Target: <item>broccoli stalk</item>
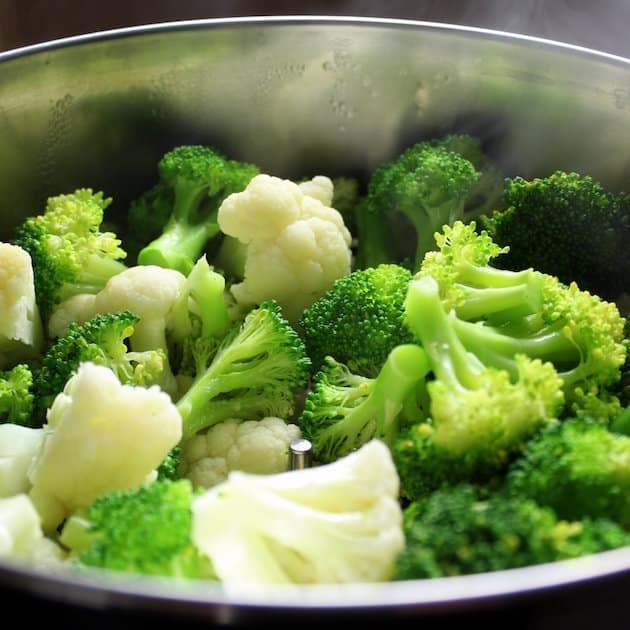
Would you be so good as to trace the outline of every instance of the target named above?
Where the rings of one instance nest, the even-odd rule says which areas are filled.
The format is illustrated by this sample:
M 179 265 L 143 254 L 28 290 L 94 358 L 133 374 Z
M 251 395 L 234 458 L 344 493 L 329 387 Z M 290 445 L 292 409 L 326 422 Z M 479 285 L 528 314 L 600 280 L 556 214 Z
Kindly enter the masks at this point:
M 429 419 L 414 424 L 401 434 L 393 448 L 405 494 L 413 499 L 446 481 L 460 481 L 464 479 L 486 479 L 502 470 L 526 440 L 543 426 L 554 421 L 564 402 L 562 382 L 551 363 L 521 355 L 516 355 L 517 374 L 514 380 L 506 370 L 488 366 L 478 357 L 466 349 L 458 337 L 454 323 L 457 318 L 453 310 L 446 312 L 441 301 L 436 280 L 429 275 L 411 280 L 405 306 L 407 322 L 426 351 L 434 378 L 427 383 L 429 398 Z
M 171 212 L 159 236 L 143 247 L 138 254 L 138 263 L 142 265 L 156 265 L 177 270 L 187 275 L 212 239 L 220 233 L 217 218 L 218 207 L 229 194 L 242 191 L 258 172 L 256 166 L 227 159 L 211 147 L 196 145 L 185 145 L 174 148 L 163 156 L 158 165 L 160 186 L 142 206 L 150 216 L 152 206 L 157 205 L 163 213 L 164 204 L 162 194 L 172 200 Z M 142 211 L 136 208 L 135 215 Z
M 391 447 L 399 434 L 401 422 L 409 406 L 414 409 L 414 400 L 421 398 L 424 391 L 424 381 L 430 369 L 425 351 L 417 345 L 407 344 L 397 346 L 391 351 L 377 377 L 369 378 L 354 374 L 344 365 L 329 356 L 322 368 L 315 376 L 305 402 L 304 410 L 299 422 L 304 437 L 311 441 L 315 458 L 321 462 L 331 462 L 353 451 L 373 438 L 378 438 Z
M 120 246 L 121 242 L 114 233 L 101 231 L 105 210 L 111 204 L 112 198 L 104 198 L 102 192 L 94 193 L 91 188 L 78 189 L 72 193 L 48 198 L 44 214 L 27 218 L 18 228 L 14 243 L 29 252 L 32 258 L 36 298 L 43 320 L 47 319 L 56 305 L 77 294 L 96 294 L 102 289 L 110 278 L 127 268 L 122 261 L 127 254 Z
M 418 268 L 426 252 L 435 249 L 434 233 L 464 216 L 466 204 L 480 177 L 479 173 L 468 159 L 439 143 L 425 141 L 411 146 L 394 159 L 378 167 L 373 173 L 368 183 L 364 212 L 366 216 L 359 220 L 359 248 L 357 254 L 359 266 L 363 267 L 374 266 L 383 262 L 407 262 L 413 271 Z M 400 243 L 393 235 L 396 224 L 405 223 L 405 231 L 414 233 L 415 243 L 411 250 L 392 259 L 392 251 L 401 249 Z M 386 235 L 388 228 L 393 234 Z
M 282 316 L 280 307 L 274 302 L 264 302 L 246 315 L 222 341 L 215 353 L 215 340 L 201 337 L 192 350 L 196 360 L 196 376 L 190 387 L 178 401 L 177 406 L 183 421 L 183 440 L 187 439 L 196 433 L 228 418 L 252 419 L 273 415 L 285 418 L 293 412 L 298 389 L 305 386 L 310 367 L 310 361 L 305 352 L 304 344 L 296 332 Z

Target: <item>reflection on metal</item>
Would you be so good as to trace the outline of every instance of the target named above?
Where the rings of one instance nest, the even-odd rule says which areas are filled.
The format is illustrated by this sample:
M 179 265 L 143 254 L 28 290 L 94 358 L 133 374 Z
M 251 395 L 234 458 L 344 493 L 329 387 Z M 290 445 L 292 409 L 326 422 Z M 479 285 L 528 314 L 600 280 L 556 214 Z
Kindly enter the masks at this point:
M 312 466 L 312 445 L 310 441 L 302 438 L 299 438 L 292 441 L 289 446 L 289 470 L 295 470 L 309 468 Z

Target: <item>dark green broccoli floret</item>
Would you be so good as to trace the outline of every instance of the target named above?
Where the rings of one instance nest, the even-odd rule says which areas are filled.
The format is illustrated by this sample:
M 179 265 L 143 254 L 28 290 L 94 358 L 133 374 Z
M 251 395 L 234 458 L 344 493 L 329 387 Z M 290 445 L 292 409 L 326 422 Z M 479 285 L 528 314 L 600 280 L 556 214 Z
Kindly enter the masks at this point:
M 0 423 L 10 423 L 28 426 L 32 425 L 34 408 L 33 377 L 31 368 L 26 364 L 18 364 L 11 369 L 0 371 Z
M 400 435 L 392 449 L 401 480 L 401 488 L 404 495 L 412 500 L 439 486 L 442 480 L 458 481 L 488 477 L 505 468 L 527 439 L 547 423 L 554 421 L 563 403 L 562 382 L 552 364 L 520 354 L 515 356 L 516 375 L 512 378 L 506 370 L 486 365 L 479 357 L 467 351 L 457 336 L 455 312 L 445 310 L 440 297 L 436 280 L 429 275 L 412 279 L 404 307 L 407 322 L 426 351 L 433 377 L 427 384 L 429 399 L 429 417 L 414 424 Z
M 547 428 L 529 442 L 522 457 L 513 464 L 508 474 L 508 484 L 515 492 L 532 498 L 542 505 L 551 506 L 561 518 L 578 519 L 588 516 L 610 518 L 626 527 L 630 527 L 630 437 L 611 431 L 604 420 L 584 416 L 577 418 L 570 418 Z
M 405 267 L 394 264 L 383 264 L 373 268 L 357 270 L 336 280 L 331 288 L 320 298 L 304 311 L 300 324 L 307 351 L 315 369 L 321 367 L 326 356 L 332 356 L 338 361 L 346 364 L 351 371 L 367 376 L 376 376 L 390 351 L 397 345 L 412 342 L 413 336 L 403 322 L 403 306 L 411 273 Z
M 497 243 L 509 247 L 508 251 L 500 257 L 497 264 L 510 269 L 520 269 L 532 266 L 541 271 L 556 276 L 564 283 L 576 282 L 580 288 L 614 301 L 622 291 L 627 290 L 630 271 L 630 196 L 623 193 L 612 193 L 605 190 L 602 185 L 591 177 L 573 172 L 557 171 L 548 176 L 527 180 L 519 176 L 506 181 L 504 205 L 505 209 L 479 219 L 480 226 L 488 231 Z
M 164 480 L 145 485 L 136 490 L 114 493 L 100 497 L 88 508 L 85 517 L 86 535 L 87 547 L 81 550 L 75 549 L 80 564 L 87 566 L 140 574 L 193 578 L 212 577 L 208 562 L 199 554 L 191 540 L 192 513 L 191 508 L 194 491 L 189 480 Z M 67 544 L 80 538 L 67 532 L 62 538 Z
M 220 204 L 229 194 L 242 191 L 258 172 L 258 168 L 253 165 L 228 159 L 211 147 L 199 145 L 183 145 L 175 148 L 165 154 L 158 163 L 160 184 L 137 204 L 134 214 L 134 221 L 141 222 L 144 208 L 149 218 L 155 211 L 161 217 L 164 213 L 164 207 L 167 202 L 162 195 L 166 195 L 168 200 L 172 200 L 171 212 L 159 236 L 142 248 L 138 254 L 138 264 L 153 264 L 178 270 L 187 275 L 202 254 L 210 241 L 221 232 L 216 218 Z M 153 219 L 147 218 L 150 226 Z
M 76 371 L 81 363 L 88 361 L 110 368 L 123 383 L 147 386 L 155 383 L 159 384 L 167 359 L 163 351 L 131 352 L 126 343 L 140 318 L 127 310 L 119 312 L 98 314 L 83 324 L 71 323 L 65 335 L 57 339 L 45 354 L 35 373 L 34 380 L 34 389 L 38 411 L 43 413 L 52 403 L 54 399 L 64 388 L 68 380 Z
M 169 480 L 174 481 L 180 479 L 180 475 L 179 472 L 180 466 L 181 444 L 178 444 L 172 449 L 158 467 L 157 470 L 157 480 Z
M 396 262 L 408 264 L 413 271 L 418 268 L 426 252 L 435 249 L 434 233 L 464 216 L 465 207 L 479 180 L 480 174 L 469 160 L 438 142 L 426 141 L 412 145 L 394 159 L 379 166 L 372 174 L 368 182 L 365 203 L 358 217 L 358 236 L 357 265 L 362 268 L 385 262 Z
M 102 192 L 95 193 L 88 187 L 71 193 L 48 198 L 44 214 L 29 217 L 18 227 L 14 242 L 29 252 L 32 259 L 36 297 L 44 322 L 48 318 L 55 306 L 73 295 L 83 293 L 95 294 L 101 290 L 109 279 L 126 268 L 122 261 L 127 254 L 120 246 L 121 242 L 113 232 L 101 231 L 105 210 L 111 203 L 111 198 L 104 198 Z
M 183 440 L 189 438 L 197 432 L 228 418 L 255 419 L 271 415 L 287 418 L 293 413 L 298 390 L 305 386 L 310 369 L 310 361 L 306 354 L 302 340 L 282 315 L 279 305 L 271 301 L 262 303 L 247 314 L 242 322 L 238 322 L 216 348 L 214 338 L 200 337 L 193 347 L 192 352 L 195 362 L 195 377 L 190 387 L 177 403 L 183 422 Z
M 502 251 L 485 231 L 477 232 L 475 223 L 456 222 L 435 235 L 439 250 L 427 253 L 417 277 L 431 277 L 437 281 L 441 299 L 446 310 L 454 309 L 453 325 L 463 346 L 488 365 L 507 370 L 514 379 L 519 371 L 514 357 L 520 354 L 552 362 L 562 379 L 568 409 L 574 412 L 581 410 L 612 416 L 619 412 L 619 402 L 613 393 L 621 376 L 620 369 L 626 359 L 625 322 L 616 305 L 581 289 L 575 283 L 566 286 L 555 277 L 530 268 L 519 271 L 502 270 L 493 266 L 494 260 Z
M 321 462 L 331 462 L 355 450 L 373 438 L 378 438 L 390 446 L 394 443 L 407 416 L 422 406 L 425 380 L 430 368 L 424 350 L 415 344 L 398 345 L 391 351 L 377 377 L 369 378 L 354 374 L 344 365 L 329 356 L 315 377 L 306 398 L 303 412 L 299 420 L 303 436 L 312 443 L 314 457 Z
M 532 500 L 499 492 L 491 493 L 466 483 L 453 487 L 446 487 L 417 502 L 412 503 L 405 509 L 403 524 L 407 544 L 398 559 L 395 580 L 443 577 L 509 569 L 582 556 L 630 544 L 630 535 L 614 522 L 603 519 L 589 519 L 569 521 L 560 520 L 552 509 L 539 506 Z

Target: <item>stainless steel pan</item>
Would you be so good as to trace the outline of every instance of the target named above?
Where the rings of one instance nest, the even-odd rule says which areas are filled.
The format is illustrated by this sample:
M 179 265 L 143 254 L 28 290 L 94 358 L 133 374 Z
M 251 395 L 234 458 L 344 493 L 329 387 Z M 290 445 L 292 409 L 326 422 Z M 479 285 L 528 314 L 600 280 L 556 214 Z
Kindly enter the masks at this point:
M 46 197 L 87 185 L 113 196 L 115 212 L 125 212 L 128 202 L 154 180 L 156 162 L 165 150 L 177 143 L 208 142 L 230 154 L 259 164 L 263 170 L 288 177 L 311 173 L 364 175 L 413 141 L 454 131 L 476 133 L 507 175 L 535 176 L 556 168 L 587 171 L 612 189 L 630 189 L 630 60 L 555 42 L 485 30 L 407 21 L 329 17 L 283 17 L 224 19 L 163 24 L 99 33 L 45 43 L 0 54 L 0 237 L 6 237 L 21 218 L 40 209 Z M 574 628 L 609 622 L 625 606 L 630 586 L 630 548 L 577 560 L 492 574 L 446 579 L 344 587 L 306 587 L 229 595 L 207 584 L 182 585 L 144 579 L 46 573 L 0 563 L 0 600 L 5 611 L 14 609 L 24 622 L 31 615 L 50 614 L 68 622 L 113 625 L 161 624 L 238 626 L 287 622 L 296 627 L 329 621 L 376 622 L 427 627 L 495 621 L 515 627 L 546 628 L 570 623 Z

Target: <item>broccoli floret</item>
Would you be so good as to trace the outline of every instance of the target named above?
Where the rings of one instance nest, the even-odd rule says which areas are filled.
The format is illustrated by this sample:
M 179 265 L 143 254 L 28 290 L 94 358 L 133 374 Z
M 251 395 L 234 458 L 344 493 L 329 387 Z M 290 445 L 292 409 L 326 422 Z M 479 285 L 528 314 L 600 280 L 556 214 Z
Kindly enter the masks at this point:
M 66 334 L 57 340 L 43 356 L 41 363 L 35 371 L 33 388 L 36 398 L 36 407 L 43 415 L 55 398 L 64 388 L 71 375 L 76 372 L 80 364 L 87 361 L 110 368 L 124 384 L 147 386 L 160 382 L 167 359 L 163 350 L 150 350 L 143 352 L 132 352 L 127 345 L 127 341 L 132 335 L 140 317 L 128 311 L 118 311 L 110 313 L 99 313 L 83 324 L 71 323 Z
M 95 192 L 87 187 L 70 193 L 48 198 L 44 214 L 29 217 L 18 227 L 14 241 L 19 246 L 28 251 L 32 259 L 36 297 L 43 320 L 47 320 L 55 305 L 76 294 L 95 294 L 104 287 L 109 278 L 125 269 L 126 252 L 121 248 L 121 242 L 113 232 L 101 231 L 105 211 L 113 199 L 104 197 L 102 192 Z
M 578 519 L 588 516 L 609 518 L 628 528 L 630 524 L 630 437 L 611 431 L 604 420 L 583 416 L 565 419 L 561 423 L 548 427 L 528 443 L 522 457 L 515 461 L 508 473 L 508 483 L 514 492 L 530 497 L 542 505 L 551 506 L 561 518 Z
M 365 204 L 358 218 L 358 238 L 357 265 L 362 268 L 376 265 L 385 262 L 396 262 L 408 264 L 413 271 L 418 268 L 426 252 L 435 249 L 433 234 L 447 224 L 452 224 L 455 220 L 463 218 L 465 207 L 479 180 L 480 174 L 469 160 L 439 143 L 426 141 L 412 145 L 394 159 L 379 166 L 372 174 L 368 182 Z M 410 246 L 402 241 L 412 241 Z
M 530 499 L 498 492 L 493 493 L 466 483 L 452 487 L 445 487 L 405 508 L 403 524 L 407 544 L 398 559 L 395 580 L 442 577 L 502 570 L 573 558 L 620 547 L 630 543 L 630 535 L 614 522 L 604 519 L 560 520 L 552 509 L 540 506 Z
M 348 454 L 373 438 L 378 438 L 390 447 L 396 441 L 407 408 L 414 409 L 425 392 L 424 382 L 430 368 L 425 351 L 415 344 L 397 345 L 391 352 L 377 377 L 370 378 L 353 374 L 347 366 L 328 356 L 323 367 L 315 376 L 305 401 L 304 410 L 299 421 L 303 436 L 312 443 L 314 457 L 319 461 L 328 463 Z
M 409 270 L 398 264 L 381 264 L 374 268 L 358 269 L 334 282 L 333 286 L 320 298 L 304 311 L 299 323 L 308 353 L 314 369 L 318 369 L 322 366 L 326 356 L 332 356 L 338 361 L 346 364 L 350 370 L 358 374 L 373 377 L 377 375 L 389 353 L 395 346 L 412 342 L 413 336 L 403 321 L 403 305 L 411 275 Z
M 98 498 L 85 512 L 88 546 L 78 554 L 78 563 L 87 566 L 140 574 L 193 578 L 210 577 L 209 563 L 197 551 L 191 540 L 192 513 L 191 508 L 194 492 L 189 480 L 163 480 L 144 485 L 137 490 L 113 492 Z M 61 539 L 68 544 L 73 544 L 71 538 L 79 539 L 74 533 L 72 538 L 67 533 Z
M 436 280 L 429 275 L 411 280 L 405 304 L 407 322 L 426 351 L 434 378 L 426 385 L 429 396 L 429 418 L 414 424 L 400 435 L 393 448 L 403 492 L 410 499 L 418 498 L 439 485 L 442 480 L 458 481 L 487 478 L 504 469 L 526 440 L 548 423 L 553 422 L 563 404 L 562 381 L 551 363 L 529 358 L 523 354 L 513 357 L 518 372 L 514 378 L 505 370 L 488 366 L 474 354 L 467 351 L 458 338 L 454 323 L 457 319 L 454 310 L 446 311 L 441 301 Z
M 263 303 L 248 313 L 242 322 L 237 322 L 221 342 L 219 348 L 215 351 L 213 338 L 200 337 L 192 350 L 196 362 L 195 377 L 190 387 L 176 404 L 183 421 L 183 436 L 184 440 L 198 432 L 230 417 L 248 420 L 273 415 L 285 418 L 293 414 L 298 390 L 305 387 L 310 368 L 310 361 L 301 338 L 282 315 L 282 311 L 276 302 L 270 301 Z
M 178 444 L 171 450 L 162 462 L 157 469 L 157 480 L 168 480 L 175 481 L 181 478 L 179 472 L 180 466 L 181 450 L 182 452 L 181 444 Z
M 0 423 L 9 423 L 27 426 L 31 426 L 33 420 L 34 404 L 33 381 L 33 374 L 29 364 L 19 364 L 8 370 L 0 371 Z
M 453 325 L 463 346 L 488 365 L 507 370 L 514 379 L 519 369 L 514 357 L 521 354 L 553 363 L 562 380 L 568 410 L 573 413 L 579 410 L 614 416 L 619 410 L 619 402 L 614 391 L 621 377 L 620 369 L 626 359 L 625 322 L 616 305 L 579 288 L 574 282 L 566 286 L 556 277 L 530 268 L 519 271 L 500 270 L 492 265 L 501 250 L 486 231 L 477 232 L 475 223 L 456 222 L 435 235 L 439 250 L 428 253 L 417 276 L 436 278 L 445 310 L 454 309 Z
M 150 218 L 154 211 L 160 216 L 164 215 L 165 195 L 172 201 L 171 212 L 159 236 L 143 247 L 138 254 L 138 263 L 144 265 L 153 264 L 177 270 L 187 275 L 213 238 L 220 234 L 217 218 L 218 207 L 229 194 L 242 191 L 259 171 L 255 165 L 228 159 L 211 147 L 200 145 L 181 145 L 164 154 L 158 164 L 158 172 L 161 185 L 143 198 L 134 211 L 134 221 L 140 221 L 144 215 L 142 208 Z
M 600 183 L 591 177 L 573 172 L 557 171 L 548 176 L 529 180 L 519 177 L 506 180 L 504 209 L 479 218 L 480 226 L 488 231 L 499 245 L 509 246 L 509 250 L 497 261 L 501 266 L 510 269 L 521 269 L 532 265 L 541 271 L 558 277 L 564 283 L 576 282 L 580 289 L 590 291 L 610 300 L 616 299 L 621 292 L 627 289 L 627 279 L 630 272 L 630 196 L 624 193 L 613 193 L 605 190 Z

